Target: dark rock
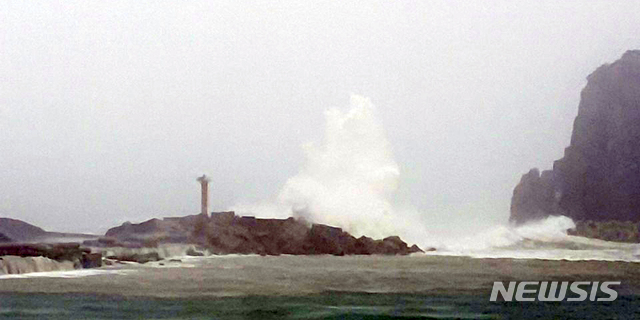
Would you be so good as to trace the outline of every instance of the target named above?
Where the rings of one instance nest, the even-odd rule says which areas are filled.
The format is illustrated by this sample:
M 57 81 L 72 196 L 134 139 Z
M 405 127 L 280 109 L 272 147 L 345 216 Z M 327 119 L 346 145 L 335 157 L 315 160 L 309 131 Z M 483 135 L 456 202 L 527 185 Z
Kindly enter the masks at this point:
M 550 215 L 561 215 L 565 212 L 560 208 L 560 199 L 561 191 L 556 186 L 553 171 L 544 171 L 542 176 L 537 168 L 530 170 L 528 174 L 523 175 L 519 183 L 514 190 L 511 205 L 511 213 L 510 220 L 519 223 L 526 221 L 542 219 Z
M 112 228 L 107 231 L 105 235 L 107 237 L 118 237 L 119 235 L 132 233 L 137 234 L 145 234 L 157 232 L 158 229 L 162 228 L 162 224 L 161 220 L 155 218 L 138 224 L 133 224 L 129 222 L 125 222 L 119 227 Z
M 211 215 L 211 220 L 213 221 L 217 221 L 223 223 L 230 223 L 235 217 L 235 212 L 231 211 L 227 211 L 229 212 L 212 212 Z
M 97 268 L 102 266 L 102 254 L 100 253 L 84 253 L 82 256 L 81 262 L 82 268 Z
M 95 247 L 117 247 L 115 246 L 126 247 L 125 243 L 118 241 L 118 239 L 114 238 L 107 237 L 103 237 L 95 240 L 85 240 L 82 244 L 86 246 Z
M 340 228 L 333 227 L 319 224 L 314 224 L 308 232 L 307 239 L 309 254 L 325 254 L 342 255 L 355 253 L 356 243 L 356 238 L 345 232 Z
M 405 242 L 401 240 L 398 236 L 393 236 L 382 239 L 383 247 L 383 254 L 398 254 L 405 255 L 416 252 L 424 252 L 415 245 L 414 245 L 410 249 Z M 414 251 L 417 249 L 419 251 Z
M 635 243 L 640 242 L 640 223 L 628 221 L 599 221 L 584 220 L 576 222 L 576 227 L 567 231 L 569 235 L 579 236 L 604 240 L 609 241 L 624 242 Z
M 157 252 L 151 252 L 147 253 L 121 253 L 116 255 L 112 255 L 107 257 L 108 259 L 120 261 L 135 262 L 143 264 L 149 262 L 162 260 Z
M 5 243 L 12 242 L 13 240 L 4 234 L 2 233 L 0 233 L 0 243 Z
M 553 170 L 544 172 L 540 175 L 534 170 L 523 176 L 513 195 L 510 220 L 517 224 L 558 214 L 566 215 L 576 221 L 640 221 L 640 51 L 628 51 L 616 62 L 602 66 L 589 76 L 587 85 L 582 92 L 578 113 L 574 123 L 570 146 L 565 149 L 564 157 L 554 163 Z
M 83 255 L 87 253 L 88 249 L 81 248 L 79 243 L 64 243 L 51 246 L 47 253 L 47 257 L 55 260 L 62 261 L 66 260 L 70 261 L 79 260 Z
M 213 254 L 228 254 L 232 253 L 270 255 L 290 254 L 295 255 L 320 254 L 345 255 L 356 254 L 408 254 L 421 251 L 416 245 L 410 248 L 399 237 L 389 237 L 382 240 L 374 240 L 366 237 L 356 238 L 339 228 L 318 224 L 309 225 L 305 222 L 291 218 L 285 219 L 258 219 L 254 217 L 238 217 L 232 212 L 212 213 L 211 219 L 201 215 L 178 218 L 153 219 L 139 224 L 128 223 L 108 231 L 106 237 L 86 244 L 106 244 L 131 247 L 136 244 L 140 246 L 150 246 L 150 239 L 155 239 L 155 245 L 162 243 L 190 243 L 205 247 Z M 201 253 L 191 249 L 187 254 L 192 255 Z M 124 261 L 135 261 L 132 258 Z
M 10 244 L 0 245 L 0 256 L 5 256 L 7 255 L 23 257 L 35 257 L 40 256 L 61 262 L 62 261 L 70 261 L 77 263 L 78 267 L 94 267 L 95 265 L 100 266 L 102 262 L 94 262 L 95 259 L 101 260 L 101 254 L 92 254 L 90 249 L 82 247 L 77 243 L 60 243 L 56 244 L 46 243 L 38 243 L 36 244 Z
M 193 215 L 182 217 L 170 217 L 162 219 L 152 219 L 138 224 L 134 224 L 127 222 L 118 227 L 115 227 L 108 230 L 104 238 L 99 238 L 98 246 L 103 247 L 116 246 L 133 248 L 134 247 L 156 247 L 160 244 L 165 243 L 198 243 L 197 238 L 202 239 L 204 236 L 203 231 L 209 223 L 210 219 L 202 215 Z
M 40 256 L 59 261 L 79 261 L 84 253 L 89 249 L 81 248 L 79 244 L 75 243 L 46 244 L 12 244 L 0 245 L 0 256 L 9 255 L 13 255 L 23 257 L 34 256 Z
M 377 250 L 376 245 L 376 241 L 371 238 L 365 236 L 361 236 L 359 239 L 358 237 L 354 246 L 354 254 L 364 255 L 368 255 L 373 254 L 378 251 Z
M 186 255 L 189 256 L 203 256 L 206 255 L 202 252 L 196 251 L 195 249 L 191 248 L 190 248 L 186 251 Z

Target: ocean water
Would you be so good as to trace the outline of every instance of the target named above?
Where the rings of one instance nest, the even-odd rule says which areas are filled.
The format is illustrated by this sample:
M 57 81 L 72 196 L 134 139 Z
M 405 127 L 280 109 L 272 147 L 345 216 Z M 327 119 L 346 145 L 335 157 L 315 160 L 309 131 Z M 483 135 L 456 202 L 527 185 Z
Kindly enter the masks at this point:
M 495 228 L 469 238 L 438 247 L 438 251 L 408 256 L 275 256 L 235 255 L 194 257 L 180 256 L 186 249 L 181 247 L 159 248 L 164 255 L 179 255 L 172 259 L 144 264 L 126 263 L 95 269 L 45 272 L 0 276 L 0 319 L 518 319 L 523 318 L 552 319 L 640 319 L 640 244 L 616 243 L 570 236 L 565 231 L 574 223 L 565 217 L 553 217 L 543 221 L 519 227 L 508 226 Z M 620 285 L 613 287 L 619 295 L 615 301 L 551 302 L 490 302 L 490 298 L 494 281 L 620 281 Z
M 561 303 L 536 302 L 524 305 L 508 302 L 487 303 L 485 297 L 468 295 L 388 294 L 378 294 L 335 292 L 327 292 L 320 294 L 293 296 L 255 296 L 208 299 L 201 298 L 183 299 L 162 299 L 145 297 L 127 298 L 115 296 L 45 294 L 19 295 L 0 295 L 4 306 L 0 314 L 1 318 L 22 319 L 289 319 L 517 319 L 526 318 L 549 319 L 637 319 L 640 315 L 640 302 L 637 297 L 624 296 L 616 302 L 607 304 Z
M 576 261 L 536 259 L 488 258 L 420 254 L 403 257 L 375 256 L 243 256 L 233 255 L 190 258 L 184 257 L 180 261 L 117 265 L 99 269 L 3 276 L 0 280 L 0 319 L 511 319 L 515 318 L 640 319 L 640 266 L 639 262 L 587 260 Z M 610 302 L 489 302 L 493 281 L 621 281 L 621 285 L 615 287 L 619 294 L 618 300 Z

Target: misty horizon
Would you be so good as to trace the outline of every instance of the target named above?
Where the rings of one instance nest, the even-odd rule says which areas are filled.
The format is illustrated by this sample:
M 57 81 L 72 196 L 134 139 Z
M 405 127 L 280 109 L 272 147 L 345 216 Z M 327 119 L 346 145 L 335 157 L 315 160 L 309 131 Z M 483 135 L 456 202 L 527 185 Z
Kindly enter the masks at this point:
M 369 99 L 387 146 L 378 163 L 398 165 L 392 192 L 384 192 L 384 201 L 397 212 L 411 212 L 429 240 L 466 235 L 507 223 L 512 192 L 519 180 L 530 168 L 549 169 L 568 145 L 582 89 L 589 74 L 602 64 L 614 62 L 627 50 L 640 48 L 640 29 L 634 12 L 640 12 L 640 4 L 594 1 L 588 4 L 545 1 L 515 4 L 507 1 L 454 4 L 445 1 L 423 2 L 359 2 L 307 4 L 281 2 L 258 4 L 165 1 L 160 3 L 117 1 L 106 3 L 4 3 L 0 17 L 0 216 L 26 221 L 49 231 L 101 233 L 126 221 L 139 222 L 153 218 L 197 214 L 200 210 L 200 188 L 196 178 L 206 173 L 211 179 L 209 211 L 225 211 L 235 207 L 274 203 L 290 180 L 309 170 L 308 144 L 322 146 L 327 136 L 326 113 L 349 114 L 353 95 Z M 409 216 L 395 214 L 399 224 Z M 335 206 L 319 206 L 324 210 L 337 211 Z

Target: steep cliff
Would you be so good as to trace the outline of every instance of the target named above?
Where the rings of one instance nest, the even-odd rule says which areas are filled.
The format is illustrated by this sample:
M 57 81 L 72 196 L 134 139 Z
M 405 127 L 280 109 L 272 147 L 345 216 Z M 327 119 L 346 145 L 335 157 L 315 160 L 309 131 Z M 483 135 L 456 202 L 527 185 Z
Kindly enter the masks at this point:
M 565 149 L 564 157 L 553 164 L 553 169 L 540 173 L 536 168 L 524 175 L 513 193 L 510 221 L 518 224 L 552 215 L 563 214 L 577 221 L 640 221 L 640 50 L 627 51 L 618 61 L 600 67 L 588 77 L 588 83 L 582 92 L 578 113 L 574 123 L 570 146 Z

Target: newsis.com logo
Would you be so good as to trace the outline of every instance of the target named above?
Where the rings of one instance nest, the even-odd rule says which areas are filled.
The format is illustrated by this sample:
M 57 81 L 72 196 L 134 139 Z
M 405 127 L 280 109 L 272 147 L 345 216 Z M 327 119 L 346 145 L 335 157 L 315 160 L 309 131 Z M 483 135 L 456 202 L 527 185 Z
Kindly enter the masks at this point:
M 593 282 L 589 281 L 562 282 L 554 281 L 510 281 L 507 287 L 501 282 L 494 282 L 492 292 L 490 297 L 490 301 L 495 302 L 500 294 L 504 301 L 517 301 L 521 302 L 534 301 L 586 301 L 587 297 L 591 301 L 614 301 L 618 296 L 617 292 L 610 287 L 617 285 L 621 285 L 621 281 L 611 281 L 599 283 L 598 281 Z

